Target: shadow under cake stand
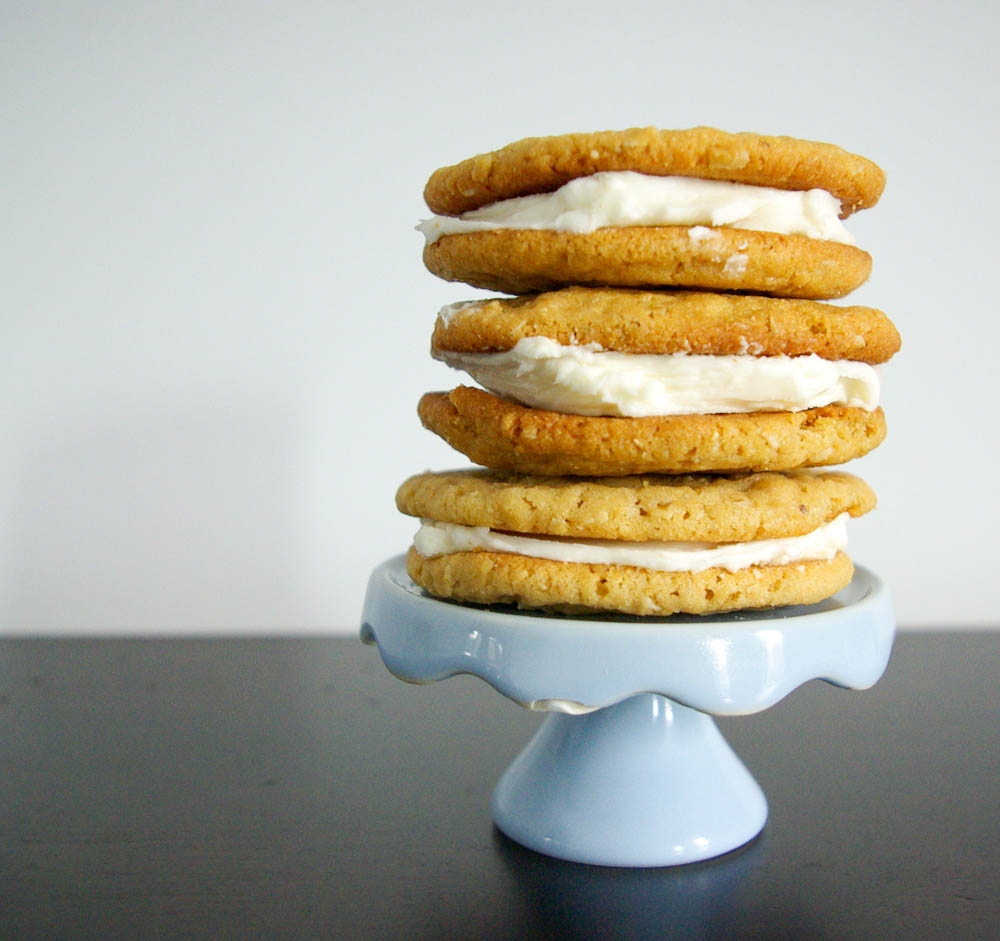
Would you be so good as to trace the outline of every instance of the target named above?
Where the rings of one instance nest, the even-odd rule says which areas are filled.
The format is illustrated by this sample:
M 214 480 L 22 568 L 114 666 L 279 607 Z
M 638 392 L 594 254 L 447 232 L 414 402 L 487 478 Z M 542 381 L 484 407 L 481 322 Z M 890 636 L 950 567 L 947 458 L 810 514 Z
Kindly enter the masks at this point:
M 711 715 L 746 715 L 768 708 L 804 682 L 817 677 L 846 688 L 863 689 L 876 683 L 888 663 L 896 627 L 890 597 L 881 579 L 859 566 L 849 586 L 821 604 L 717 615 L 644 618 L 621 616 L 568 617 L 528 613 L 511 608 L 463 605 L 429 597 L 408 578 L 401 555 L 378 566 L 370 578 L 362 617 L 361 640 L 377 645 L 386 667 L 399 679 L 424 684 L 462 673 L 478 676 L 518 704 L 550 713 L 534 737 L 503 774 L 493 794 L 492 811 L 497 826 L 512 839 L 538 852 L 573 861 L 616 866 L 662 866 L 704 860 L 740 847 L 761 832 L 768 814 L 763 791 L 719 732 Z

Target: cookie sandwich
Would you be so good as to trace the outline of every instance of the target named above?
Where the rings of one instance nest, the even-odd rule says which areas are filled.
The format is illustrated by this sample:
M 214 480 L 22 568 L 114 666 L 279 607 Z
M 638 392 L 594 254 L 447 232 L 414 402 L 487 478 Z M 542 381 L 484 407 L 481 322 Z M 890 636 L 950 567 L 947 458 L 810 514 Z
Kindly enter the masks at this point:
M 496 470 L 549 476 L 711 473 L 785 470 L 842 463 L 871 451 L 885 436 L 877 367 L 899 350 L 899 334 L 884 313 L 872 308 L 835 306 L 807 300 L 688 291 L 573 288 L 539 294 L 450 305 L 439 313 L 432 336 L 432 355 L 467 374 L 484 388 L 463 387 L 424 395 L 418 406 L 422 423 L 476 463 Z
M 819 299 L 843 296 L 867 280 L 872 258 L 857 246 L 841 219 L 876 203 L 884 187 L 884 173 L 875 163 L 830 144 L 702 127 L 685 130 L 636 129 L 527 139 L 434 172 L 423 193 L 434 216 L 419 225 L 426 238 L 424 261 L 430 271 L 443 278 L 511 294 L 544 291 L 568 285 L 644 287 L 689 287 Z
M 872 509 L 876 498 L 866 483 L 848 474 L 832 472 L 765 473 L 737 476 L 638 476 L 588 479 L 546 478 L 471 470 L 414 475 L 397 492 L 397 508 L 422 520 L 407 557 L 407 570 L 413 581 L 433 596 L 466 603 L 501 604 L 561 612 L 616 612 L 638 615 L 702 614 L 747 608 L 816 603 L 846 586 L 854 570 L 846 552 L 845 522 Z

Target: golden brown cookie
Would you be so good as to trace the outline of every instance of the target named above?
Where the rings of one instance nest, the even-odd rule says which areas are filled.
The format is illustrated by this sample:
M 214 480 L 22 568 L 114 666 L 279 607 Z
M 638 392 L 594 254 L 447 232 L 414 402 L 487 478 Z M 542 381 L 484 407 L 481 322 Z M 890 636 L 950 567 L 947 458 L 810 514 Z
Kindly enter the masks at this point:
M 786 297 L 825 299 L 841 297 L 863 284 L 871 272 L 871 255 L 855 246 L 801 236 L 737 229 L 676 226 L 603 228 L 587 234 L 545 230 L 503 229 L 447 235 L 425 246 L 423 258 L 427 269 L 444 280 L 465 282 L 475 287 L 515 294 L 551 290 L 570 285 L 625 287 L 678 287 L 755 292 Z
M 548 478 L 472 469 L 414 475 L 402 484 L 395 495 L 398 509 L 405 514 L 437 521 L 512 532 L 599 539 L 735 542 L 802 535 L 846 512 L 856 518 L 875 507 L 876 496 L 865 481 L 844 472 L 800 471 L 738 475 L 640 476 L 592 478 Z
M 843 216 L 876 203 L 884 187 L 885 175 L 875 163 L 831 144 L 749 133 L 731 133 L 707 127 L 668 131 L 649 127 L 526 139 L 434 172 L 425 187 L 424 198 L 434 213 L 456 215 L 503 199 L 555 190 L 572 179 L 598 172 L 630 170 L 651 175 L 677 175 L 794 190 L 825 189 L 841 200 Z
M 828 406 L 796 412 L 671 416 L 632 418 L 579 416 L 529 408 L 501 399 L 479 389 L 460 387 L 449 393 L 426 393 L 417 407 L 422 423 L 476 463 L 498 470 L 544 475 L 618 476 L 627 474 L 762 471 L 838 464 L 863 455 L 879 444 L 886 434 L 882 409 L 870 411 L 854 407 Z
M 659 572 L 634 567 L 560 562 L 501 553 L 470 552 L 431 558 L 420 557 L 412 547 L 407 556 L 407 570 L 412 580 L 430 594 L 460 602 L 480 604 L 513 604 L 519 607 L 571 614 L 605 611 L 643 616 L 667 616 L 678 613 L 699 614 L 819 602 L 845 587 L 851 580 L 854 565 L 843 551 L 830 560 L 771 566 L 758 566 L 735 572 L 714 568 L 699 572 Z
M 523 338 L 547 337 L 563 345 L 599 344 L 602 349 L 627 353 L 720 355 L 795 356 L 814 354 L 829 360 L 849 359 L 875 365 L 887 361 L 900 347 L 900 336 L 890 320 L 878 309 L 856 306 L 837 306 L 814 301 L 688 291 L 650 291 L 572 287 L 563 290 L 513 298 L 494 298 L 447 307 L 437 319 L 432 338 L 432 352 L 483 353 L 507 351 Z
M 757 474 L 740 476 L 634 477 L 585 480 L 539 478 L 483 472 L 455 472 L 415 475 L 398 488 L 398 508 L 423 520 L 406 561 L 411 578 L 431 594 L 463 602 L 512 603 L 525 607 L 561 610 L 608 610 L 643 615 L 669 615 L 680 611 L 698 613 L 818 601 L 845 586 L 853 569 L 844 551 L 844 520 L 872 509 L 876 497 L 862 480 L 840 473 Z

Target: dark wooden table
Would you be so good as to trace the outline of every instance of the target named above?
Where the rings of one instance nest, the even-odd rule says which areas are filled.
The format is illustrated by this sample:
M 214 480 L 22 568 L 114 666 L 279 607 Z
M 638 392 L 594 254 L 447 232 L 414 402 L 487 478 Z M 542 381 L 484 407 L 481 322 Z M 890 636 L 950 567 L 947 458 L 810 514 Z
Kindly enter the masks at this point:
M 564 863 L 526 851 L 496 832 L 488 815 L 491 787 L 542 719 L 467 676 L 420 688 L 403 684 L 385 672 L 376 650 L 349 639 L 305 638 L 0 640 L 0 938 L 290 938 L 759 937 L 864 938 L 913 937 L 996 938 L 1000 929 L 1000 714 L 997 691 L 1000 634 L 902 635 L 886 676 L 874 690 L 853 693 L 813 681 L 761 715 L 718 721 L 724 733 L 761 783 L 770 801 L 770 819 L 762 835 L 747 847 L 713 862 L 671 869 L 619 870 Z

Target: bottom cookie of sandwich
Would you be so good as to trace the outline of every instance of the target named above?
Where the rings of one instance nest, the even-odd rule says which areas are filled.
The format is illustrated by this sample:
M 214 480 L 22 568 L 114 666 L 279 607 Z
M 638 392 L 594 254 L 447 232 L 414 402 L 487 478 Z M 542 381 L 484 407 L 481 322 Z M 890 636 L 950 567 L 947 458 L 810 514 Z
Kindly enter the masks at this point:
M 886 431 L 883 411 L 832 405 L 800 411 L 642 417 L 637 418 L 571 415 L 523 406 L 475 388 L 461 386 L 448 393 L 426 393 L 417 407 L 422 423 L 476 463 L 497 470 L 540 475 L 626 475 L 656 473 L 779 471 L 839 464 L 868 453 L 884 439 Z
M 426 559 L 411 547 L 407 557 L 407 570 L 413 581 L 431 595 L 464 603 L 501 604 L 568 614 L 613 612 L 644 616 L 667 616 L 678 613 L 709 614 L 744 609 L 820 602 L 845 587 L 851 581 L 853 566 L 845 552 L 837 552 L 832 559 L 750 567 L 733 572 L 718 567 L 698 572 L 662 572 L 631 566 L 566 562 L 490 551 L 460 552 Z

